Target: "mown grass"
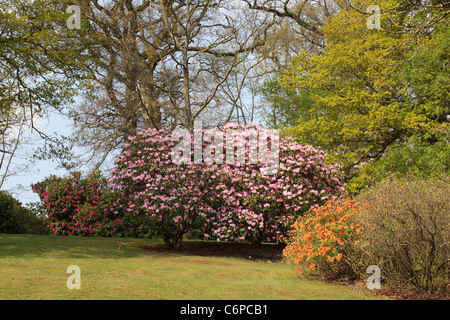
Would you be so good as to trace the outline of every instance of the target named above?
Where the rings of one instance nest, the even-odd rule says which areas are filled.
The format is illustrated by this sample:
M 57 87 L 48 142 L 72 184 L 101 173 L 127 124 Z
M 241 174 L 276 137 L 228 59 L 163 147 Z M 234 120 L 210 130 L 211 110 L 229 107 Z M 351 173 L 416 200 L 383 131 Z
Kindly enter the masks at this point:
M 99 238 L 0 234 L 0 299 L 37 299 L 41 300 L 56 299 L 90 299 L 94 300 L 115 299 L 146 299 L 195 300 L 214 299 L 241 300 L 254 299 L 258 300 L 313 299 L 381 299 L 370 292 L 358 292 L 349 286 L 335 285 L 319 281 L 300 278 L 294 266 L 264 259 L 258 260 L 240 257 L 203 256 L 184 253 L 173 253 L 162 250 L 149 250 L 148 247 L 162 246 L 161 241 L 155 240 L 120 238 Z M 66 270 L 69 265 L 78 265 L 81 271 L 81 289 L 69 290 L 66 285 L 67 277 Z

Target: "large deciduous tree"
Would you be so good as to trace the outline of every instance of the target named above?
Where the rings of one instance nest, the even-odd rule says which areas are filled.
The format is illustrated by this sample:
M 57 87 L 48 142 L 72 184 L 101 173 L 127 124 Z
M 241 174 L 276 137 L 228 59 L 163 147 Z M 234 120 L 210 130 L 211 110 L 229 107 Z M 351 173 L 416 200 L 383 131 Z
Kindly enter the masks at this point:
M 59 111 L 63 106 L 74 94 L 73 88 L 76 83 L 75 79 L 82 80 L 81 74 L 68 68 L 60 69 L 62 64 L 66 65 L 76 54 L 76 61 L 82 61 L 82 56 L 77 47 L 67 46 L 67 28 L 50 27 L 48 22 L 62 19 L 63 13 L 55 2 L 37 0 L 33 2 L 12 0 L 0 2 L 0 178 L 0 188 L 11 173 L 22 170 L 16 166 L 12 172 L 14 162 L 13 158 L 23 151 L 21 147 L 29 137 L 29 133 L 37 133 L 40 138 L 39 147 L 34 150 L 37 155 L 44 157 L 57 155 L 62 160 L 67 154 L 68 150 L 60 145 L 56 136 L 50 136 L 42 132 L 36 123 L 37 119 L 44 119 L 53 111 Z M 42 4 L 50 4 L 56 6 L 46 6 Z M 28 157 L 27 164 L 32 159 Z
M 320 146 L 328 150 L 330 155 L 343 164 L 349 169 L 364 162 L 379 158 L 393 145 L 402 141 L 415 134 L 441 136 L 448 133 L 448 56 L 444 39 L 449 34 L 440 11 L 433 6 L 429 9 L 401 8 L 401 3 L 384 1 L 376 2 L 382 10 L 380 29 L 368 28 L 367 22 L 369 15 L 365 13 L 368 5 L 375 4 L 370 1 L 358 0 L 345 5 L 323 28 L 326 45 L 321 55 L 314 55 L 304 52 L 295 57 L 280 77 L 280 82 L 284 87 L 299 92 L 310 91 L 314 104 L 306 115 L 301 115 L 296 126 L 292 127 L 289 132 L 305 142 Z M 431 27 L 425 27 L 424 19 L 432 19 L 440 17 Z M 435 51 L 436 55 L 431 55 L 429 51 Z
M 100 155 L 97 159 L 99 164 L 110 151 L 120 149 L 128 136 L 133 136 L 141 128 L 172 129 L 178 127 L 192 128 L 194 120 L 210 113 L 220 113 L 222 119 L 228 116 L 233 106 L 225 103 L 218 93 L 224 91 L 230 76 L 237 73 L 236 68 L 252 60 L 251 52 L 265 43 L 265 35 L 272 24 L 271 17 L 244 9 L 242 5 L 221 0 L 183 1 L 166 0 L 154 1 L 114 0 L 104 2 L 95 0 L 83 1 L 73 2 L 81 8 L 82 28 L 73 30 L 76 41 L 91 58 L 88 65 L 94 80 L 94 86 L 84 94 L 84 101 L 72 110 L 80 142 L 86 146 L 94 146 L 91 151 Z

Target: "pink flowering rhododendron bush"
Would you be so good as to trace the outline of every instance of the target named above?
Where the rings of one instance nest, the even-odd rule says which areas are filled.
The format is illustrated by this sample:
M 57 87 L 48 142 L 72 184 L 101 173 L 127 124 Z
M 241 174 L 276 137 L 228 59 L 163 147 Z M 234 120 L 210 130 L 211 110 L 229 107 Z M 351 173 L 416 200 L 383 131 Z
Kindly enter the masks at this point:
M 69 176 L 63 177 L 51 176 L 42 181 L 32 185 L 33 191 L 39 195 L 43 207 L 46 213 L 46 217 L 47 227 L 51 234 L 58 235 L 105 236 L 121 236 L 125 235 L 127 229 L 122 218 L 123 214 L 115 209 L 114 205 L 119 194 L 112 190 L 109 185 L 108 180 L 98 172 L 92 173 L 85 177 L 82 176 L 81 172 L 72 172 Z
M 341 173 L 336 165 L 325 165 L 323 152 L 310 146 L 302 146 L 287 138 L 280 138 L 269 131 L 254 125 L 226 125 L 223 131 L 196 128 L 191 132 L 185 131 L 176 133 L 162 130 L 147 129 L 130 138 L 116 162 L 117 167 L 112 171 L 112 182 L 123 195 L 122 207 L 136 214 L 145 214 L 157 224 L 164 240 L 170 247 L 180 247 L 182 237 L 194 223 L 203 222 L 205 237 L 221 240 L 243 240 L 255 243 L 266 241 L 276 241 L 278 236 L 286 234 L 296 217 L 307 211 L 311 206 L 322 203 L 342 192 L 344 187 L 339 177 Z
M 245 164 L 236 165 L 236 161 L 231 164 L 227 163 L 218 169 L 228 175 L 225 183 L 216 187 L 213 198 L 219 199 L 213 215 L 206 218 L 205 226 L 206 236 L 210 238 L 229 240 L 245 240 L 253 243 L 274 242 L 281 236 L 285 236 L 295 218 L 309 210 L 312 206 L 321 204 L 334 197 L 344 191 L 344 187 L 340 177 L 341 172 L 336 165 L 325 165 L 323 152 L 309 145 L 300 145 L 288 137 L 279 138 L 278 163 L 276 172 L 264 175 L 261 169 L 272 164 L 260 160 L 255 164 L 251 164 L 249 146 L 244 151 Z M 246 131 L 256 129 L 260 134 L 266 129 L 251 125 L 229 125 L 224 128 L 237 131 L 242 135 L 242 139 L 248 135 Z M 259 138 L 256 144 L 259 151 L 266 147 Z M 274 143 L 273 131 L 265 135 Z M 274 146 L 270 143 L 269 148 L 273 152 Z M 237 159 L 240 150 L 235 150 Z
M 112 170 L 112 183 L 122 194 L 123 201 L 120 206 L 135 214 L 145 214 L 156 223 L 166 244 L 170 247 L 180 248 L 182 237 L 199 217 L 210 213 L 212 209 L 209 203 L 210 189 L 215 187 L 218 176 L 214 174 L 218 171 L 217 165 L 209 166 L 189 163 L 185 164 L 177 164 L 172 161 L 171 154 L 176 144 L 172 140 L 170 131 L 151 129 L 147 129 L 140 132 L 126 143 L 123 151 L 116 161 L 117 167 Z

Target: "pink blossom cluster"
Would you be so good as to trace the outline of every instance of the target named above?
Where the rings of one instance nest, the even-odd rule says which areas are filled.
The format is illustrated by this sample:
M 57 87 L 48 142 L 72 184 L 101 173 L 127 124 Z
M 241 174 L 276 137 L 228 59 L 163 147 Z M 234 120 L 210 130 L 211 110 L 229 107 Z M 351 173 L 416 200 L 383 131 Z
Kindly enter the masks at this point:
M 279 236 L 285 235 L 297 216 L 302 215 L 312 207 L 321 204 L 345 191 L 345 186 L 341 179 L 343 173 L 337 165 L 325 164 L 324 159 L 326 153 L 309 145 L 300 145 L 288 137 L 282 137 L 279 142 L 279 164 L 277 174 L 273 175 L 262 175 L 260 170 L 263 163 L 235 166 L 231 165 L 223 166 L 221 170 L 229 173 L 227 186 L 222 183 L 220 193 L 215 195 L 220 199 L 214 215 L 207 217 L 205 224 L 206 237 L 224 240 L 244 240 L 255 243 L 259 243 L 263 241 L 272 242 L 276 241 Z M 259 130 L 258 126 L 247 126 L 239 125 L 241 129 L 255 128 Z M 246 160 L 249 154 L 249 147 L 245 151 Z
M 200 215 L 211 214 L 213 209 L 207 199 L 210 189 L 220 177 L 213 175 L 218 171 L 217 166 L 205 166 L 193 164 L 174 164 L 171 159 L 171 152 L 175 145 L 171 138 L 171 132 L 162 130 L 148 129 L 139 132 L 136 136 L 129 138 L 122 153 L 116 160 L 116 168 L 112 170 L 111 182 L 113 187 L 122 192 L 122 202 L 117 206 L 135 214 L 147 214 L 158 226 L 165 243 L 178 242 Z
M 192 153 L 181 155 L 190 161 L 172 162 L 175 147 L 180 144 L 168 130 L 145 129 L 129 139 L 112 172 L 112 182 L 115 188 L 121 191 L 123 200 L 121 207 L 136 214 L 146 214 L 156 222 L 166 242 L 180 237 L 197 221 L 202 220 L 205 237 L 220 240 L 243 240 L 255 243 L 263 241 L 276 241 L 277 237 L 285 234 L 295 219 L 313 206 L 321 204 L 343 192 L 344 185 L 340 177 L 342 173 L 337 165 L 328 165 L 324 163 L 324 152 L 310 146 L 301 145 L 286 137 L 279 139 L 279 147 L 274 158 L 273 139 L 269 136 L 266 142 L 260 139 L 250 140 L 248 131 L 261 132 L 262 128 L 255 125 L 228 125 L 223 129 L 228 133 L 215 142 L 211 139 L 202 139 L 203 157 L 202 161 L 191 161 L 198 145 L 194 143 L 196 132 L 190 135 L 191 140 L 185 139 Z M 268 165 L 267 159 L 254 158 L 255 154 L 265 156 L 271 153 L 270 159 L 275 160 L 278 169 L 276 174 L 269 175 L 261 174 Z M 233 151 L 234 159 L 227 157 L 226 161 L 217 161 L 218 157 L 224 156 L 223 150 L 230 149 L 230 137 L 234 137 Z M 202 129 L 202 135 L 210 137 L 219 136 Z M 228 130 L 234 130 L 233 135 L 229 134 Z M 216 161 L 207 161 L 212 156 Z M 188 149 L 182 148 L 184 154 Z
M 112 236 L 124 234 L 126 229 L 122 216 L 114 207 L 117 196 L 109 187 L 108 180 L 99 173 L 91 173 L 88 177 L 83 178 L 80 172 L 71 172 L 68 177 L 59 177 L 52 175 L 42 181 L 32 185 L 33 191 L 39 195 L 43 207 L 46 212 L 45 220 L 49 229 L 51 234 L 58 235 L 104 236 Z

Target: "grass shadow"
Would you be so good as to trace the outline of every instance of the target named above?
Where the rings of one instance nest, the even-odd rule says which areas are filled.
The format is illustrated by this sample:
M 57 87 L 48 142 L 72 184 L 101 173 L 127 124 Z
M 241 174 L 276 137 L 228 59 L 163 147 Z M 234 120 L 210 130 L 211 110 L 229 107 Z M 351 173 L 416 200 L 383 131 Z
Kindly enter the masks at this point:
M 146 242 L 144 239 L 114 238 L 88 237 L 41 235 L 5 234 L 0 234 L 0 258 L 12 258 L 45 256 L 52 257 L 83 258 L 98 258 L 102 259 L 115 258 L 127 258 L 149 254 L 144 250 L 140 249 L 139 246 Z
M 183 241 L 183 246 L 181 250 L 172 250 L 168 248 L 162 243 L 155 243 L 140 245 L 141 248 L 154 252 L 170 254 L 192 255 L 201 256 L 224 257 L 230 257 L 250 260 L 261 261 L 280 262 L 282 259 L 282 251 L 284 246 L 280 244 L 270 244 L 266 243 L 257 245 L 241 242 L 223 242 L 211 241 L 191 240 Z
M 270 244 L 266 243 L 257 245 L 241 242 L 222 242 L 202 240 L 184 240 L 182 250 L 169 250 L 161 239 L 112 238 L 71 236 L 0 234 L 0 258 L 11 258 L 44 256 L 53 257 L 82 258 L 117 259 L 135 257 L 151 254 L 168 254 L 202 256 L 221 257 L 230 257 L 248 260 L 278 262 L 282 260 L 283 245 Z

